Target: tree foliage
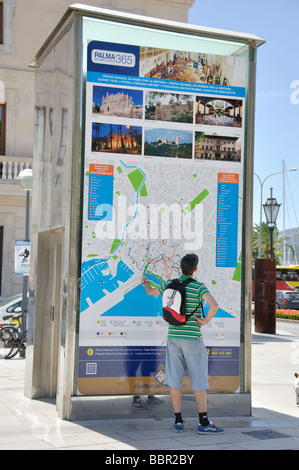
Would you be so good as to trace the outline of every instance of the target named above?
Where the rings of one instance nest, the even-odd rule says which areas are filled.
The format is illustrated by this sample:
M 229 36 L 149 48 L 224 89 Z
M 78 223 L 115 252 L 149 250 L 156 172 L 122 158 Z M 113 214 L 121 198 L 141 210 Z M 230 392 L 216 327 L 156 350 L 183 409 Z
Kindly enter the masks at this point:
M 279 265 L 281 264 L 281 259 L 283 252 L 283 248 L 284 242 L 291 237 L 284 237 L 283 235 L 279 234 L 279 230 L 275 226 L 273 233 L 273 247 L 274 257 L 276 260 L 276 264 Z M 262 222 L 261 241 L 261 258 L 270 258 L 270 232 L 267 224 Z M 258 258 L 259 245 L 260 235 L 260 224 L 255 224 L 253 228 L 252 250 L 253 254 L 252 253 L 253 265 L 255 259 Z M 290 248 L 294 255 L 294 248 L 289 244 L 285 242 L 285 246 Z

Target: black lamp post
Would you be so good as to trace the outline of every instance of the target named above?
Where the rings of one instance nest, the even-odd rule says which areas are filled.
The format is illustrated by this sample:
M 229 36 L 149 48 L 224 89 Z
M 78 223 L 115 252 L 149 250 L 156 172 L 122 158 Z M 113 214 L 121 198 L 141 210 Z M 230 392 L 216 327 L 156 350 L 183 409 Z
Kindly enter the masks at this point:
M 273 198 L 273 188 L 270 188 L 270 198 L 268 198 L 265 204 L 263 204 L 264 209 L 267 221 L 267 223 L 270 233 L 270 258 L 272 259 L 274 258 L 273 247 L 273 232 L 276 225 L 276 222 L 279 210 L 281 204 L 278 204 L 275 198 Z
M 255 264 L 254 295 L 255 293 L 255 331 L 261 333 L 276 334 L 276 262 L 273 251 L 273 234 L 280 205 L 273 196 L 273 187 L 270 190 L 270 197 L 263 205 L 270 234 L 270 258 L 256 259 Z

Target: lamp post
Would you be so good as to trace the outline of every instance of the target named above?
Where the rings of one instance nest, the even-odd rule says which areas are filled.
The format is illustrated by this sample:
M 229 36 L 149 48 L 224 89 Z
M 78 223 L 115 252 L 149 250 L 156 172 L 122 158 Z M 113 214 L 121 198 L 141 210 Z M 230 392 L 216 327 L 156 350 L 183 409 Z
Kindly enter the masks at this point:
M 32 169 L 26 169 L 18 173 L 17 180 L 22 189 L 26 190 L 26 207 L 25 230 L 25 240 L 29 240 L 29 223 L 30 191 L 32 188 Z M 28 300 L 27 296 L 28 292 L 28 275 L 23 275 L 23 281 L 22 304 L 22 315 L 21 330 L 24 335 L 26 328 L 28 308 Z M 20 353 L 20 355 L 25 356 L 25 351 Z
M 273 251 L 273 233 L 276 223 L 277 216 L 279 211 L 280 205 L 273 196 L 273 187 L 270 190 L 270 197 L 263 206 L 265 211 L 268 226 L 270 233 L 270 259 L 255 259 L 255 266 L 254 290 L 255 294 L 255 332 L 275 334 L 276 332 L 276 262 Z
M 261 254 L 262 236 L 262 212 L 263 202 L 262 204 L 263 198 L 263 186 L 266 180 L 271 176 L 279 174 L 285 174 L 286 172 L 293 171 L 297 171 L 297 168 L 294 168 L 286 170 L 284 168 L 283 171 L 272 173 L 266 176 L 262 182 L 260 178 L 256 173 L 254 173 L 257 178 L 258 178 L 261 188 L 260 207 L 260 224 L 259 243 L 258 258 L 261 258 Z
M 273 232 L 276 225 L 276 222 L 279 210 L 281 204 L 278 204 L 275 198 L 273 198 L 273 188 L 270 188 L 270 198 L 268 198 L 265 204 L 263 204 L 264 209 L 267 221 L 267 223 L 270 233 L 270 258 L 272 259 L 274 258 L 273 247 Z

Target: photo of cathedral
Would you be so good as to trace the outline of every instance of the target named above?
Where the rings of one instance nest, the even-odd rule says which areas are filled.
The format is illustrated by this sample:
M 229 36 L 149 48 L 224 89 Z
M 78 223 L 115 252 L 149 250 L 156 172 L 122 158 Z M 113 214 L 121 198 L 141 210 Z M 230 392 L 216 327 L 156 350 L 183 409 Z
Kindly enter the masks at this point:
M 109 87 L 93 86 L 93 94 L 92 113 L 95 115 L 101 115 L 123 117 L 128 118 L 143 119 L 143 91 L 129 89 L 125 89 Z
M 141 155 L 142 145 L 142 128 L 137 126 L 109 124 L 93 122 L 92 127 L 92 146 L 91 151 L 96 152 L 117 153 L 128 154 Z

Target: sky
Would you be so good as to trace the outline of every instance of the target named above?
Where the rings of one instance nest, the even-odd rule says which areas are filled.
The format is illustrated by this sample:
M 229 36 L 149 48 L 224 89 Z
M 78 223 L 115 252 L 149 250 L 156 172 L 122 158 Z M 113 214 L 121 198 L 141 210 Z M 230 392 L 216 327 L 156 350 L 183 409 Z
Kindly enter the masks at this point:
M 193 137 L 192 132 L 185 131 L 183 130 L 171 129 L 157 128 L 159 129 L 153 128 L 155 129 L 146 129 L 146 133 L 145 138 L 148 142 L 154 142 L 158 140 L 159 139 L 164 139 L 166 138 L 170 140 L 176 141 L 177 136 L 178 137 L 180 138 L 180 142 L 181 144 L 188 143 L 192 144 L 192 141 Z
M 253 34 L 267 41 L 257 49 L 256 101 L 255 121 L 254 164 L 254 171 L 263 183 L 262 199 L 264 204 L 270 195 L 270 188 L 273 187 L 273 195 L 281 205 L 277 220 L 277 228 L 281 231 L 285 229 L 298 227 L 299 211 L 299 55 L 298 34 L 299 0 L 196 0 L 189 11 L 189 24 Z M 253 224 L 259 224 L 260 217 L 261 185 L 258 178 L 254 175 Z M 283 160 L 285 164 L 285 169 L 298 168 L 298 171 L 285 171 L 285 191 L 283 191 L 283 174 L 274 175 L 264 180 L 270 174 L 283 171 Z M 285 210 L 283 210 L 284 193 L 285 195 Z M 263 211 L 263 222 L 267 221 Z

